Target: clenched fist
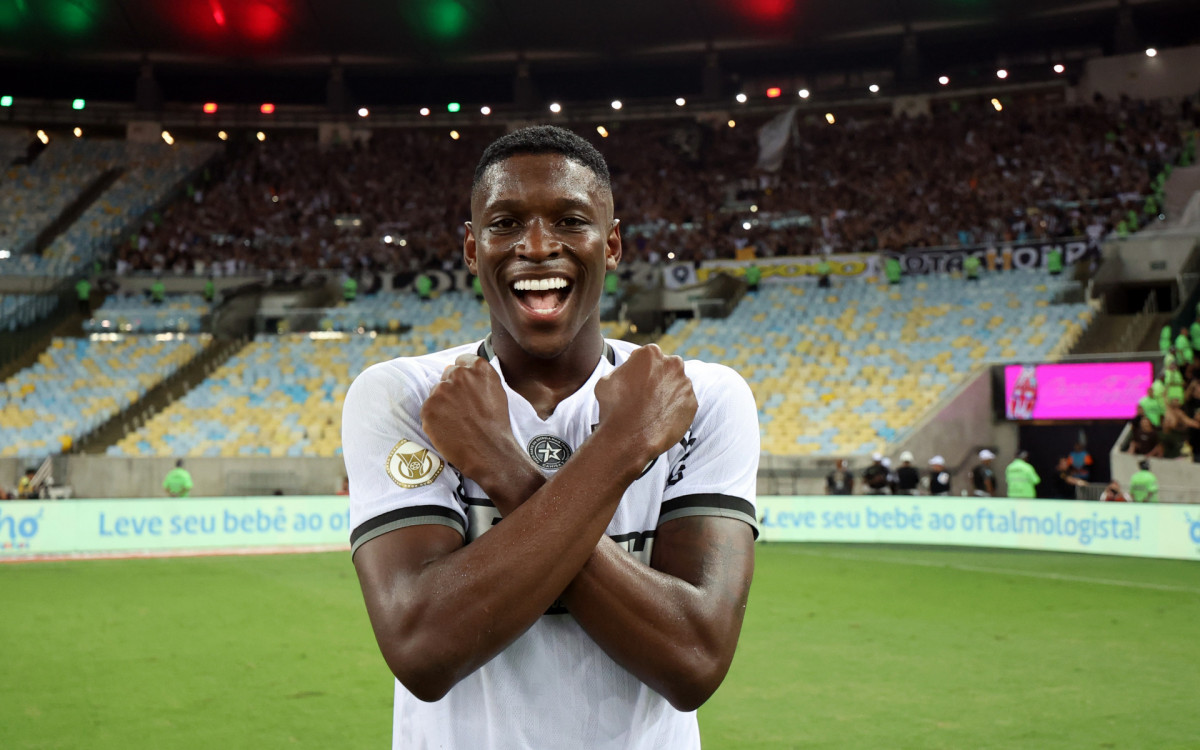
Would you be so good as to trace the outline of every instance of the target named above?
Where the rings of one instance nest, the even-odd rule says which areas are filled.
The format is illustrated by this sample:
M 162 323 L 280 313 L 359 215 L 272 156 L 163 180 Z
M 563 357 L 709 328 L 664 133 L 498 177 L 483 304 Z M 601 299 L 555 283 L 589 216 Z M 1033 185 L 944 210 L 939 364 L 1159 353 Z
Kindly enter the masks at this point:
M 697 403 L 690 379 L 685 375 L 683 360 L 677 356 L 666 356 L 654 343 L 633 351 L 624 363 L 598 381 L 595 392 L 599 407 L 600 427 L 611 428 L 645 452 L 640 458 L 647 462 L 659 456 L 680 441 L 693 422 L 697 409 Z
M 446 368 L 440 382 L 432 389 L 421 410 L 422 428 L 439 454 L 463 474 L 481 484 L 496 460 L 523 456 L 523 452 L 512 433 L 508 408 L 508 399 L 499 375 L 487 360 L 472 354 L 463 354 L 457 358 L 455 364 Z

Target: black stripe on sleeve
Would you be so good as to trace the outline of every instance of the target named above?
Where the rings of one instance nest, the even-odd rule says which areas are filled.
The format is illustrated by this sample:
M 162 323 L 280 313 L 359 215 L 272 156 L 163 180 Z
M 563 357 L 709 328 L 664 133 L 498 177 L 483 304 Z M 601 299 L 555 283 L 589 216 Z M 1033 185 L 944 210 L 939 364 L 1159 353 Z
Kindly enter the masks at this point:
M 705 493 L 682 496 L 663 502 L 660 508 L 659 525 L 671 520 L 688 516 L 707 515 L 733 518 L 748 523 L 752 528 L 755 538 L 760 534 L 753 504 L 743 498 L 716 493 Z
M 464 522 L 459 514 L 447 507 L 434 505 L 424 505 L 396 509 L 367 520 L 354 529 L 350 537 L 351 551 L 352 555 L 364 543 L 381 535 L 397 529 L 415 525 L 431 524 L 444 525 L 456 529 L 465 539 L 466 531 Z

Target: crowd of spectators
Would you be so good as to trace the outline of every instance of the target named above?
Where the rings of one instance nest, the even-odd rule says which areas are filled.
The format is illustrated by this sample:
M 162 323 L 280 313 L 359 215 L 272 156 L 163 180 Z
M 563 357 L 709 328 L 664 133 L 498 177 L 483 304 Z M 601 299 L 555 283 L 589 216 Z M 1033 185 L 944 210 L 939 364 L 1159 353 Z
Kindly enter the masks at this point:
M 1158 375 L 1139 402 L 1127 442 L 1121 446 L 1128 453 L 1141 456 L 1174 459 L 1183 457 L 1200 464 L 1200 353 L 1195 350 L 1196 342 L 1200 341 L 1200 304 L 1192 325 L 1175 330 L 1169 325 L 1164 327 L 1159 341 L 1163 362 Z
M 611 126 L 603 138 L 591 126 L 575 128 L 598 145 L 612 169 L 617 216 L 623 221 L 627 257 L 651 260 L 733 257 L 739 248 L 752 244 L 760 257 L 1032 240 L 1087 235 L 1099 240 L 1135 216 L 1144 217 L 1154 178 L 1182 152 L 1178 115 L 1155 106 L 1100 100 L 1084 104 L 1014 103 L 1000 111 L 974 108 L 915 118 L 843 119 L 830 126 L 823 118 L 798 118 L 781 170 L 772 174 L 756 170 L 758 122 L 730 124 L 690 119 L 631 121 Z M 213 182 L 199 186 L 120 249 L 117 270 L 196 274 L 327 268 L 350 271 L 395 271 L 460 264 L 462 224 L 469 216 L 469 186 L 477 157 L 501 129 L 469 126 L 451 138 L 443 128 L 374 130 L 369 141 L 321 147 L 312 136 L 275 136 L 231 154 Z

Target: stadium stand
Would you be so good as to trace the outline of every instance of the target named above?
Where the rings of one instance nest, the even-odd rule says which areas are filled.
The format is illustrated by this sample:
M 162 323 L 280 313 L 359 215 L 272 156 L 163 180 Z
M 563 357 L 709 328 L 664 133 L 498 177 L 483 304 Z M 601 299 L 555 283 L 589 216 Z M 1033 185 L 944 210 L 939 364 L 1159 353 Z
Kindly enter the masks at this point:
M 977 367 L 989 362 L 1046 359 L 1065 353 L 1091 320 L 1094 311 L 1088 304 L 1053 304 L 1056 295 L 1075 285 L 1068 279 L 1053 280 L 1034 271 L 988 272 L 974 285 L 951 275 L 908 279 L 900 286 L 882 285 L 869 280 L 848 281 L 836 289 L 819 289 L 814 282 L 766 285 L 756 294 L 745 297 L 727 320 L 677 320 L 658 343 L 666 351 L 690 358 L 721 362 L 738 370 L 749 381 L 759 407 L 764 453 L 775 455 L 856 455 L 883 450 Z
M 79 139 L 53 143 L 29 166 L 10 167 L 0 188 L 0 202 L 13 207 L 0 244 L 11 246 L 13 255 L 4 265 L 5 274 L 60 276 L 76 272 L 96 258 L 121 230 L 167 196 L 167 192 L 218 150 L 213 144 L 136 144 L 117 141 Z M 66 230 L 57 236 L 40 256 L 29 252 L 34 240 L 108 171 L 122 169 L 120 176 L 100 194 Z
M 211 341 L 209 337 L 161 335 L 122 336 L 110 335 L 76 339 L 55 338 L 36 364 L 18 372 L 0 386 L 0 456 L 45 456 L 68 451 L 75 442 L 142 397 L 153 387 L 201 352 Z
M 403 334 L 342 335 L 336 331 L 310 334 L 261 335 L 180 400 L 173 403 L 140 428 L 107 450 L 113 456 L 187 455 L 212 456 L 340 456 L 341 409 L 346 390 L 355 376 L 371 364 L 400 356 L 410 356 L 484 338 L 490 328 L 486 309 L 470 293 L 449 291 L 423 304 L 410 295 L 382 294 L 326 311 L 326 321 L 352 331 L 361 326 L 388 330 L 392 321 L 412 328 Z
M 5 128 L 0 128 L 0 166 L 7 166 L 25 155 L 26 150 L 33 139 L 29 132 L 23 129 Z
M 1152 219 L 1141 212 L 1153 179 L 1182 149 L 1177 117 L 1133 101 L 1074 105 L 1034 103 L 997 112 L 988 107 L 919 118 L 852 119 L 831 128 L 821 119 L 797 122 L 798 144 L 779 174 L 754 174 L 759 118 L 748 117 L 743 128 L 709 127 L 692 120 L 675 119 L 620 123 L 604 140 L 584 126 L 578 132 L 599 143 L 612 169 L 616 212 L 626 226 L 625 260 L 665 258 L 669 251 L 683 261 L 733 256 L 739 248 L 754 244 L 760 257 L 1024 241 L 1112 233 L 1134 212 L 1137 223 Z M 225 176 L 188 201 L 174 205 L 161 226 L 146 230 L 144 247 L 121 249 L 121 268 L 201 274 L 217 262 L 245 270 L 312 268 L 401 270 L 461 263 L 461 224 L 469 215 L 465 191 L 482 146 L 496 134 L 494 129 L 466 127 L 457 141 L 438 130 L 374 131 L 370 144 L 322 150 L 313 139 L 275 138 L 254 147 L 226 165 Z M 421 190 L 411 190 L 413 175 L 421 175 Z
M 112 145 L 80 140 L 58 140 L 48 145 L 38 158 L 28 165 L 9 166 L 0 185 L 0 201 L 6 208 L 6 220 L 0 228 L 0 246 L 9 248 L 14 254 L 25 253 L 41 231 L 49 226 L 82 192 L 108 169 L 118 165 Z
M 84 331 L 91 332 L 157 333 L 162 332 L 200 332 L 203 318 L 211 312 L 211 307 L 200 294 L 175 294 L 167 296 L 162 304 L 156 305 L 142 295 L 113 295 L 106 298 L 102 306 L 93 312 L 92 318 L 84 322 Z
M 0 331 L 12 332 L 29 325 L 44 317 L 52 311 L 58 303 L 58 296 L 47 294 L 0 294 Z
M 327 456 L 340 455 L 341 408 L 347 388 L 354 377 L 369 365 L 400 356 L 412 356 L 482 339 L 491 329 L 486 307 L 467 292 L 448 291 L 423 304 L 409 294 L 381 294 L 325 311 L 325 320 L 332 326 L 331 333 L 262 335 L 218 369 L 199 386 L 107 450 L 110 456 Z M 402 334 L 339 335 L 344 330 L 388 331 L 401 325 L 412 327 Z M 623 324 L 605 323 L 605 336 L 619 336 L 626 330 Z
M 83 214 L 67 231 L 55 239 L 45 253 L 45 257 L 56 270 L 75 271 L 91 262 L 114 236 L 128 227 L 130 219 L 142 215 L 165 197 L 166 193 L 217 151 L 219 147 L 209 144 L 190 143 L 173 145 L 124 144 L 124 173 Z

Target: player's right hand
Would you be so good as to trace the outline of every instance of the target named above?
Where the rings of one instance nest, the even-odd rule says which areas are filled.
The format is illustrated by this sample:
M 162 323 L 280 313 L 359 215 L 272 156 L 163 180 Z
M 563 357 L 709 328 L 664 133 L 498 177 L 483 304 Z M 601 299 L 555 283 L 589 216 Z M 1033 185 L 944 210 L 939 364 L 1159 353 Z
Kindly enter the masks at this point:
M 523 452 L 513 436 L 509 419 L 508 402 L 500 377 L 487 360 L 471 354 L 463 354 L 452 365 L 445 368 L 441 381 L 432 389 L 421 409 L 422 428 L 441 457 L 464 474 L 478 482 L 483 482 L 496 461 L 523 457 Z
M 691 381 L 685 373 L 681 357 L 664 355 L 657 345 L 651 344 L 633 351 L 624 363 L 598 381 L 594 392 L 599 405 L 599 425 L 604 428 L 612 427 L 615 434 L 644 450 L 644 461 L 648 462 L 662 454 L 682 439 L 694 420 L 697 409 L 697 402 Z

